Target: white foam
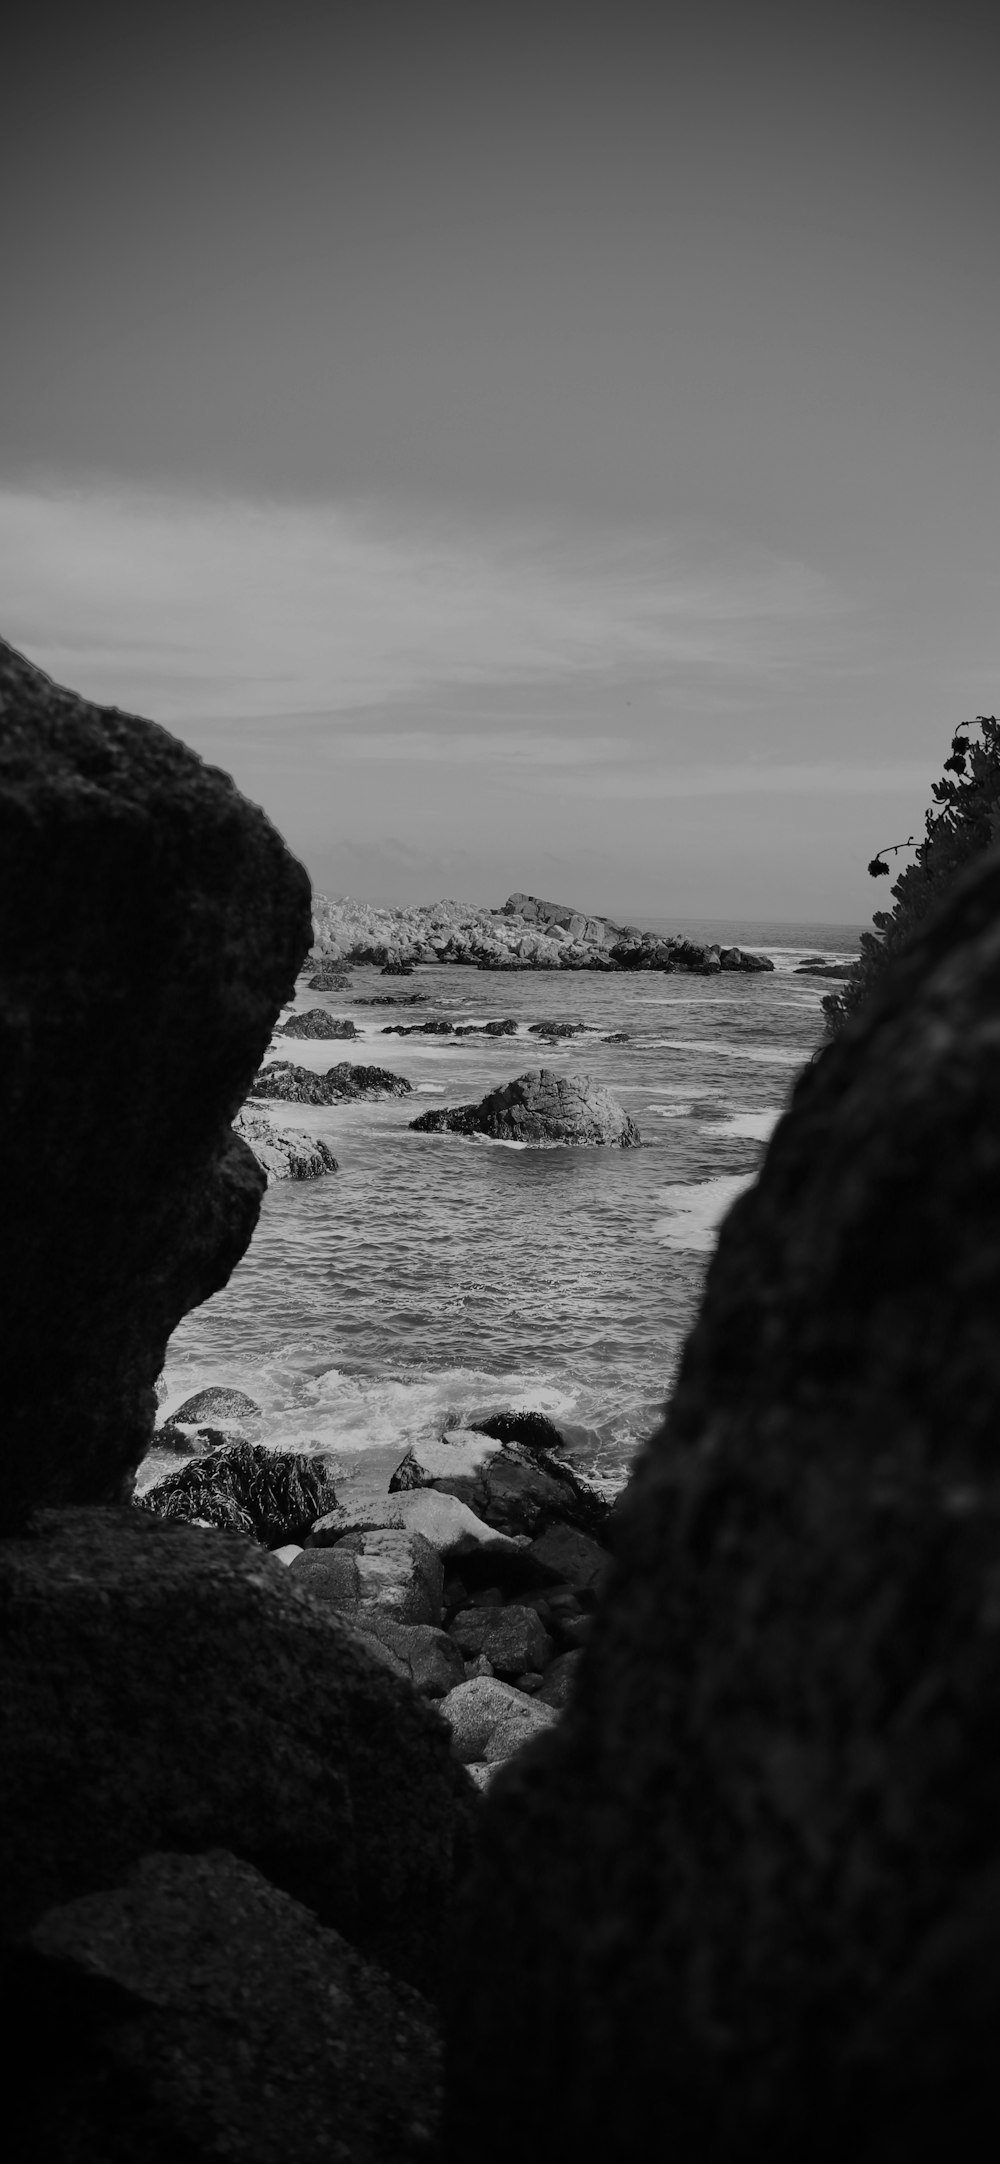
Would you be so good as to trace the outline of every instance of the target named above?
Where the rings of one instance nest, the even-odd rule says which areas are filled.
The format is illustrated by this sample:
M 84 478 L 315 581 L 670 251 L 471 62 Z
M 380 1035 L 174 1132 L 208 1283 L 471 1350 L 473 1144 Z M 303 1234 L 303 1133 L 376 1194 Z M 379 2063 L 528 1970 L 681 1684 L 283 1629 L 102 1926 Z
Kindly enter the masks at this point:
M 722 1133 L 735 1137 L 765 1141 L 769 1138 L 782 1114 L 782 1108 L 768 1108 L 758 1111 L 737 1111 L 721 1119 L 704 1122 L 710 1133 Z
M 694 1183 L 675 1183 L 660 1189 L 658 1199 L 667 1205 L 666 1213 L 652 1223 L 652 1236 L 662 1244 L 672 1248 L 709 1252 L 714 1247 L 719 1226 L 731 1205 L 742 1192 L 753 1183 L 756 1174 L 749 1173 Z

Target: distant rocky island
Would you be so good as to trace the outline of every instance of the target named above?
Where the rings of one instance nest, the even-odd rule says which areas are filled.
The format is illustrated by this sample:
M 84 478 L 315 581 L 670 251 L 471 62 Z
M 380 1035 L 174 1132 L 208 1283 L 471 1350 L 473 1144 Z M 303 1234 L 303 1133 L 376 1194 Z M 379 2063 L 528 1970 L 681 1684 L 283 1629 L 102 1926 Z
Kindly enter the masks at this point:
M 335 962 L 378 964 L 391 972 L 420 963 L 455 963 L 487 969 L 680 970 L 711 975 L 721 970 L 766 971 L 774 966 L 768 957 L 740 949 L 737 945 L 703 944 L 678 934 L 667 936 L 515 891 L 499 909 L 447 900 L 406 908 L 381 908 L 347 897 L 314 896 L 314 959 L 320 967 Z

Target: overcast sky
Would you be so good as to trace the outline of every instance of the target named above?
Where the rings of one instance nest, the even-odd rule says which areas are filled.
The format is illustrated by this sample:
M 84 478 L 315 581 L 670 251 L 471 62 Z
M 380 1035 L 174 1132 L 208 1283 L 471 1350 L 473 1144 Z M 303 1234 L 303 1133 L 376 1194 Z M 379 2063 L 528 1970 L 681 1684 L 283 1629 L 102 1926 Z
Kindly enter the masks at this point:
M 6 41 L 2 191 L 5 326 L 0 357 L 0 576 L 3 634 L 66 684 L 167 723 L 263 804 L 325 889 L 399 901 L 451 895 L 498 903 L 514 887 L 627 914 L 862 921 L 885 898 L 864 875 L 873 849 L 919 828 L 954 727 L 1000 702 L 997 577 L 1000 465 L 995 31 L 985 6 L 582 5 L 212 4 L 110 9 L 96 2 Z

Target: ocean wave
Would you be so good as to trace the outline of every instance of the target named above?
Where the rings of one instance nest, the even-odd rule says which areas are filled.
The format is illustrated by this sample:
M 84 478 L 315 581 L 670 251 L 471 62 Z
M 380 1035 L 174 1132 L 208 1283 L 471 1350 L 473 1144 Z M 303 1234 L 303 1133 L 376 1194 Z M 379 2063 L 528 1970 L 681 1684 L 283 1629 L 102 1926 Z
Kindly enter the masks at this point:
M 732 1204 L 756 1179 L 755 1172 L 690 1183 L 674 1183 L 659 1190 L 658 1200 L 667 1206 L 665 1213 L 654 1221 L 650 1234 L 663 1246 L 709 1253 L 714 1248 L 720 1224 Z

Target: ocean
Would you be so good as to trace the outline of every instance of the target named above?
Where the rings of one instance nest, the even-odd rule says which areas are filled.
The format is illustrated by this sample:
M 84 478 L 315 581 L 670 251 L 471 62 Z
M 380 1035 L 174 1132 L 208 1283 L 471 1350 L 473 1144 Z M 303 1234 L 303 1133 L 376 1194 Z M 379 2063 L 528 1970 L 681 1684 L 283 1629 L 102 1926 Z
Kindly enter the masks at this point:
M 408 984 L 367 967 L 352 972 L 351 994 L 298 991 L 295 1004 L 353 1018 L 361 1034 L 356 1042 L 275 1039 L 269 1053 L 321 1071 L 343 1058 L 384 1066 L 412 1082 L 409 1098 L 320 1108 L 269 1103 L 274 1122 L 327 1138 L 340 1161 L 336 1175 L 270 1187 L 250 1249 L 225 1289 L 186 1318 L 169 1343 L 161 1419 L 206 1384 L 236 1385 L 262 1408 L 252 1433 L 272 1445 L 329 1452 L 344 1499 L 384 1490 L 390 1471 L 413 1442 L 491 1411 L 523 1406 L 548 1414 L 561 1430 L 576 1462 L 615 1490 L 659 1417 L 693 1318 L 721 1217 L 754 1175 L 797 1075 L 822 1039 L 821 999 L 832 985 L 794 972 L 810 954 L 844 962 L 856 955 L 859 926 L 643 921 L 648 927 L 740 944 L 770 955 L 775 973 L 706 977 L 652 973 L 486 972 L 448 965 L 420 967 Z M 641 1150 L 540 1149 L 408 1132 L 408 1122 L 429 1105 L 468 1102 L 533 1065 L 590 1074 L 610 1088 L 641 1129 Z M 517 1037 L 480 1040 L 384 1036 L 384 1025 L 439 1016 L 458 1022 L 516 1018 Z M 585 1022 L 585 1036 L 540 1047 L 529 1024 L 552 1019 Z M 411 989 L 430 996 L 415 1009 L 363 1007 L 357 1000 Z M 140 1489 L 177 1461 L 154 1449 L 140 1471 Z M 628 1043 L 601 1042 L 621 1030 Z

